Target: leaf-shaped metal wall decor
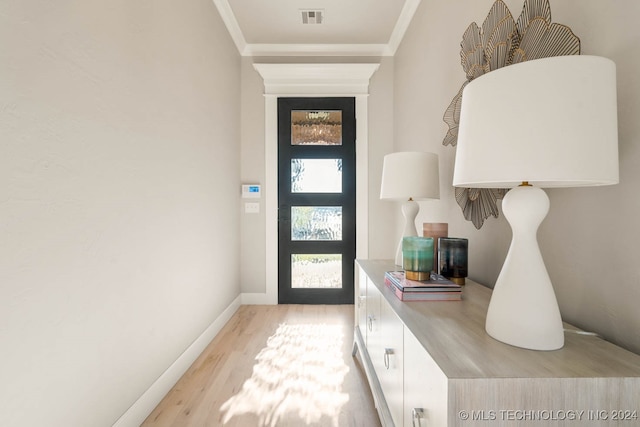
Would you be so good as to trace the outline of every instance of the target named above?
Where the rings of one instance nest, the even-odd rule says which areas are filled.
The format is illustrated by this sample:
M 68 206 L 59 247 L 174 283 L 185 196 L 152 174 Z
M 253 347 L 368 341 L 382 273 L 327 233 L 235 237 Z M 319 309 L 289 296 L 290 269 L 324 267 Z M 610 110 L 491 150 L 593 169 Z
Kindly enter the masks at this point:
M 466 74 L 466 80 L 445 111 L 443 119 L 449 127 L 442 144 L 456 147 L 463 89 L 472 80 L 484 74 L 502 67 L 530 60 L 555 56 L 580 54 L 580 41 L 567 26 L 551 22 L 551 13 L 549 0 L 525 0 L 521 14 L 516 22 L 502 0 L 496 0 L 481 27 L 472 22 L 463 35 L 460 54 L 462 67 Z M 498 217 L 497 201 L 506 195 L 507 189 L 477 189 L 455 188 L 455 197 L 463 212 L 465 219 L 471 221 L 477 229 L 481 228 L 485 220 L 490 216 Z

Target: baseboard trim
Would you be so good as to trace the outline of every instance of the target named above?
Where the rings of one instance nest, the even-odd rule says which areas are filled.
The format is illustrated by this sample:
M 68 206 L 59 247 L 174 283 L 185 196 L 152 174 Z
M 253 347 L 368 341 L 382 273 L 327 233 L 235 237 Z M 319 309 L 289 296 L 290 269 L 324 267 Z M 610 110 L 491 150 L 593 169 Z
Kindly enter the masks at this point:
M 267 293 L 242 293 L 241 296 L 242 305 L 273 305 L 277 304 L 277 298 L 272 296 Z
M 198 357 L 238 309 L 241 304 L 242 297 L 238 296 L 208 328 L 202 333 L 136 401 L 112 426 L 114 427 L 139 427 Z

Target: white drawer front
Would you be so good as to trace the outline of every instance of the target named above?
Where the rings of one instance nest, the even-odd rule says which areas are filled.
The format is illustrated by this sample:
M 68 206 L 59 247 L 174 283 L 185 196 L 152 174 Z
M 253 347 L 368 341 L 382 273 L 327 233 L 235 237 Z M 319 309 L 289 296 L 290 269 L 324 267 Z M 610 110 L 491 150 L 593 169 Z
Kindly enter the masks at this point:
M 381 302 L 381 332 L 382 352 L 378 357 L 382 362 L 381 366 L 376 366 L 376 372 L 378 372 L 380 383 L 395 425 L 398 426 L 403 426 L 403 368 L 404 362 L 403 333 L 404 325 L 384 299 Z
M 447 427 L 447 395 L 448 391 L 447 378 L 413 334 L 405 327 L 404 337 L 404 427 Z

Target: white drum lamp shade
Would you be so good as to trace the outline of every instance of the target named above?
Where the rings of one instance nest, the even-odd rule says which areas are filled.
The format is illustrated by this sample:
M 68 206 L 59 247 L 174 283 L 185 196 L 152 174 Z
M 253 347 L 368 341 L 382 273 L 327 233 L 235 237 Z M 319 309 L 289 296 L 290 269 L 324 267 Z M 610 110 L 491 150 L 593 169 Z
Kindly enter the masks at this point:
M 538 350 L 554 350 L 564 346 L 563 326 L 554 291 L 539 250 L 536 233 L 549 208 L 549 199 L 541 188 L 610 185 L 619 182 L 618 159 L 616 81 L 615 64 L 606 58 L 576 55 L 539 59 L 508 66 L 479 77 L 467 85 L 463 93 L 462 105 L 453 181 L 454 186 L 476 188 L 512 188 L 503 199 L 503 211 L 512 228 L 513 236 L 507 257 L 495 285 L 487 315 L 486 330 L 494 338 L 515 346 Z
M 396 251 L 396 264 L 402 265 L 402 237 L 418 235 L 415 224 L 415 220 L 419 211 L 419 205 L 415 202 L 422 200 L 439 199 L 440 195 L 439 188 L 439 160 L 437 154 L 426 152 L 396 152 L 384 156 L 380 198 L 386 200 L 403 201 L 402 211 L 405 219 L 404 230 Z

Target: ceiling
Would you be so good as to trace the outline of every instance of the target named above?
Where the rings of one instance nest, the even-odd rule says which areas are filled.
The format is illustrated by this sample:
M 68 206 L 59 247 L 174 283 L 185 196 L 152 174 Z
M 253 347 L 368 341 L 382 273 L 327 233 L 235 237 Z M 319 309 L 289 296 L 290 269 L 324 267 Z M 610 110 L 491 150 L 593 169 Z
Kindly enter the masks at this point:
M 213 0 L 239 51 L 242 56 L 393 56 L 421 0 L 217 0 Z M 303 12 L 315 12 L 307 15 L 308 24 L 303 23 Z M 318 10 L 322 17 L 318 19 Z

